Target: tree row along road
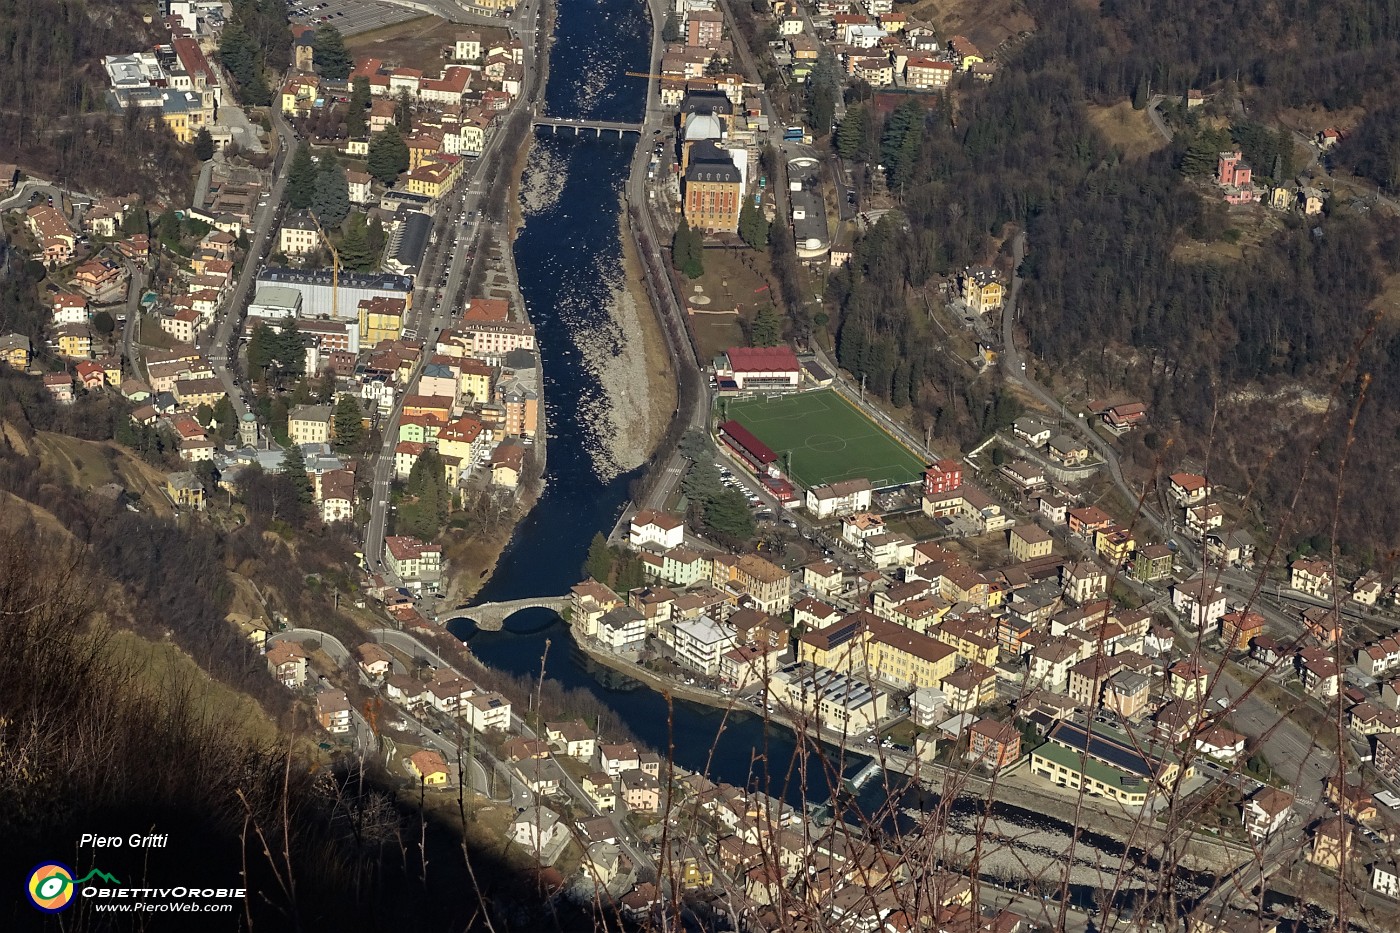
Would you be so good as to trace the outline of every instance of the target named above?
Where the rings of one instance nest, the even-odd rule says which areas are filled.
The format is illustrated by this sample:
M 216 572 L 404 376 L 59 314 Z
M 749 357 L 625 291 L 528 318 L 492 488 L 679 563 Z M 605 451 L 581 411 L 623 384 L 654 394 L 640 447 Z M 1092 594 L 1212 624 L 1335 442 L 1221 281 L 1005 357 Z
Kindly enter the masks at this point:
M 647 0 L 653 26 L 643 125 L 626 184 L 624 198 L 629 220 L 627 227 L 643 268 L 643 279 L 676 372 L 678 393 L 675 419 L 680 419 L 687 429 L 703 431 L 708 423 L 710 397 L 687 328 L 683 309 L 675 293 L 660 246 L 662 233 L 654 215 L 647 191 L 647 175 L 650 147 L 666 121 L 668 114 L 659 106 L 659 65 L 664 49 L 661 33 L 667 14 L 667 7 L 658 0 Z M 638 507 L 663 508 L 683 473 L 683 459 L 678 451 L 662 444 L 649 477 L 650 486 Z

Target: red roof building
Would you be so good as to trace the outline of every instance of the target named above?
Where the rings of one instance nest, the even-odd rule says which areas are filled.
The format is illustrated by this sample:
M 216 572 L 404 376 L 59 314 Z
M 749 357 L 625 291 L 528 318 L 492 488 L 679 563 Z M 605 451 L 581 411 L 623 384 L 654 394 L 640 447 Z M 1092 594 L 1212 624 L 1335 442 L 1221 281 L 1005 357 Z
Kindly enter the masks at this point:
M 509 302 L 504 299 L 483 298 L 479 297 L 471 299 L 461 318 L 463 322 L 486 322 L 491 323 L 504 322 L 509 319 Z
M 720 425 L 719 432 L 720 438 L 758 473 L 776 470 L 777 455 L 765 444 L 753 435 L 750 431 L 737 421 L 729 420 Z
M 962 467 L 960 462 L 954 459 L 948 458 L 940 460 L 929 466 L 925 472 L 924 483 L 924 495 L 932 496 L 954 491 L 962 486 Z
M 801 368 L 795 353 L 789 346 L 773 347 L 733 347 L 722 354 L 716 365 L 717 380 L 739 391 L 796 389 L 801 383 Z

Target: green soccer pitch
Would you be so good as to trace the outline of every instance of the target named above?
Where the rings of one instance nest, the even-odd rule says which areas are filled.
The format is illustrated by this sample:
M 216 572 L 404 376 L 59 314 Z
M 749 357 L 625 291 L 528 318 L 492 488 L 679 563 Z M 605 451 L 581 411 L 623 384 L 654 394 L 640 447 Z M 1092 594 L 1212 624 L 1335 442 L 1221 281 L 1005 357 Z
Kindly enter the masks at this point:
M 780 464 L 802 488 L 857 478 L 868 478 L 876 489 L 918 482 L 927 464 L 832 389 L 825 389 L 811 392 L 728 401 L 726 416 L 737 421 L 780 456 Z

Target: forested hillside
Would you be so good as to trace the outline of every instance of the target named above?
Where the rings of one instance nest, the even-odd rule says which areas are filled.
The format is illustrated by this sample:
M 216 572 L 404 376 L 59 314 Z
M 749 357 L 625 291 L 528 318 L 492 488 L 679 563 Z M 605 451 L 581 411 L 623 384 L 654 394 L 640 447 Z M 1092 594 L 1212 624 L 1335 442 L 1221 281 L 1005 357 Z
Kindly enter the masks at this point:
M 1155 430 L 1127 440 L 1128 453 L 1150 468 L 1172 438 L 1172 457 L 1212 458 L 1212 474 L 1240 491 L 1255 486 L 1262 520 L 1277 521 L 1302 487 L 1296 522 L 1287 540 L 1330 535 L 1347 416 L 1364 372 L 1372 374 L 1350 458 L 1337 536 L 1362 562 L 1400 542 L 1400 518 L 1364 505 L 1363 497 L 1400 495 L 1390 466 L 1400 451 L 1400 340 L 1393 322 L 1375 315 L 1372 302 L 1400 267 L 1400 225 L 1389 210 L 1331 202 L 1323 225 L 1288 216 L 1246 238 L 1242 220 L 1193 179 L 1222 144 L 1234 144 L 1256 161 L 1256 177 L 1287 176 L 1298 168 L 1287 134 L 1270 127 L 1281 107 L 1378 105 L 1400 81 L 1400 6 L 1389 4 L 1252 3 L 1221 10 L 1197 1 L 1105 0 L 1100 9 L 1031 3 L 1039 28 L 986 86 L 961 86 L 954 112 L 948 103 L 854 104 L 836 141 L 846 155 L 884 165 L 887 188 L 903 207 L 858 242 L 852 262 L 833 276 L 827 305 L 841 363 L 898 406 L 914 405 L 916 421 L 966 445 L 1016 414 L 995 376 L 979 377 L 944 353 L 925 322 L 923 290 L 936 277 L 997 257 L 1014 229 L 1028 231 L 1021 324 L 1035 354 L 1050 364 L 1041 377 L 1077 381 L 1084 392 L 1141 394 L 1153 405 Z M 1192 87 L 1216 90 L 1224 123 L 1183 118 L 1173 145 L 1145 159 L 1124 160 L 1088 120 L 1087 105 L 1183 93 Z M 1376 178 L 1399 164 L 1392 110 L 1382 111 L 1344 146 L 1362 172 Z M 1324 446 L 1304 484 L 1298 480 L 1312 450 L 1307 412 L 1278 406 L 1273 393 L 1305 393 L 1316 413 L 1336 388 L 1341 412 L 1317 438 Z M 1247 241 L 1242 258 L 1226 259 L 1229 245 Z
M 428 803 L 376 754 L 365 761 L 333 751 L 301 700 L 272 678 L 262 652 L 227 617 L 251 580 L 265 612 L 305 621 L 354 645 L 365 638 L 348 614 L 353 590 L 354 539 L 343 530 L 327 529 L 283 489 L 281 509 L 257 503 L 257 477 L 239 505 L 246 520 L 171 521 L 149 502 L 139 512 L 75 486 L 66 465 L 47 453 L 60 434 L 105 439 L 125 418 L 124 405 L 84 397 L 68 407 L 54 404 L 36 378 L 0 368 L 0 746 L 0 829 L 6 840 L 0 874 L 21 879 L 43 860 L 59 858 L 85 872 L 97 866 L 126 884 L 247 886 L 251 896 L 209 929 L 380 930 L 594 929 L 592 918 L 546 902 L 518 862 L 506 863 L 491 834 L 474 825 L 481 811 L 469 797 L 461 810 L 446 796 Z M 81 849 L 74 844 L 81 832 L 169 834 L 167 849 Z M 558 684 L 538 687 L 482 672 L 482 683 L 541 703 L 540 709 L 577 708 Z M 0 903 L 0 930 L 48 929 L 47 920 L 17 894 Z M 95 898 L 80 898 L 64 916 L 64 930 L 122 929 L 94 911 Z M 145 918 L 142 930 L 191 930 L 187 916 L 166 914 Z M 182 664 L 131 664 L 131 659 L 175 655 Z M 110 446 L 92 444 L 112 462 L 123 456 Z M 263 478 L 261 484 L 293 482 L 280 474 Z
M 154 14 L 154 5 L 146 0 L 0 0 L 0 161 L 19 163 L 22 167 L 78 189 L 165 196 L 189 187 L 193 158 L 188 147 L 180 146 L 164 127 L 150 127 L 133 112 L 125 117 L 109 112 L 105 99 L 107 77 L 101 63 L 104 55 L 127 53 L 149 47 L 156 37 L 141 17 Z

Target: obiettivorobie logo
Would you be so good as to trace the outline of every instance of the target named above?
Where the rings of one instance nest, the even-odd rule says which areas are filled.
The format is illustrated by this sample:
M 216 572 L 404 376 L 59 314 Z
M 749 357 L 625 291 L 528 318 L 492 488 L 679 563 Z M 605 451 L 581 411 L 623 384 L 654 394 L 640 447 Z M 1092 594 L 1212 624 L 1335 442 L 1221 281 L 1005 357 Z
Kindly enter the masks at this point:
M 80 886 L 96 878 L 108 884 L 120 887 L 122 883 L 111 875 L 95 868 L 77 880 L 71 868 L 59 862 L 45 862 L 34 869 L 30 874 L 26 888 L 29 899 L 36 909 L 49 913 L 57 913 L 70 907 Z
M 57 913 L 70 907 L 79 896 L 95 903 L 94 910 L 105 912 L 231 912 L 234 902 L 247 896 L 245 888 L 191 886 L 149 887 L 125 884 L 109 873 L 95 868 L 81 877 L 76 877 L 72 869 L 61 862 L 46 861 L 31 871 L 25 887 L 28 898 L 36 909 L 46 913 Z

